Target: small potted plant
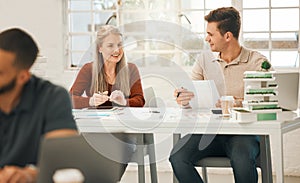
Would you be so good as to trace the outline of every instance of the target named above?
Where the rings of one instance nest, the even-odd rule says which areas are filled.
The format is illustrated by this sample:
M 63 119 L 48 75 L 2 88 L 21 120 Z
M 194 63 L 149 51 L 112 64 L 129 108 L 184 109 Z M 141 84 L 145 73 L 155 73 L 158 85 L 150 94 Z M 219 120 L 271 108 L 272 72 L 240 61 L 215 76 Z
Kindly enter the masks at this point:
M 261 67 L 262 71 L 267 71 L 271 68 L 271 64 L 266 60 L 262 62 Z

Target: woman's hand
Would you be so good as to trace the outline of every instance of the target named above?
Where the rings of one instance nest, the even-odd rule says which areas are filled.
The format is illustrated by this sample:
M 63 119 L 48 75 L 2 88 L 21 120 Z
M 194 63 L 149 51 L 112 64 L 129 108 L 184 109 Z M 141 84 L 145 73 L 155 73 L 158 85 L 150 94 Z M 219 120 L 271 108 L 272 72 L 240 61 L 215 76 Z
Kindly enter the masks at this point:
M 109 93 L 106 91 L 102 93 L 94 93 L 92 97 L 90 98 L 89 103 L 90 106 L 98 106 L 104 103 L 109 100 L 109 96 L 107 94 Z
M 116 90 L 112 92 L 110 96 L 110 100 L 109 98 L 110 101 L 120 105 L 124 106 L 128 103 L 127 102 L 124 95 L 122 91 L 118 90 Z

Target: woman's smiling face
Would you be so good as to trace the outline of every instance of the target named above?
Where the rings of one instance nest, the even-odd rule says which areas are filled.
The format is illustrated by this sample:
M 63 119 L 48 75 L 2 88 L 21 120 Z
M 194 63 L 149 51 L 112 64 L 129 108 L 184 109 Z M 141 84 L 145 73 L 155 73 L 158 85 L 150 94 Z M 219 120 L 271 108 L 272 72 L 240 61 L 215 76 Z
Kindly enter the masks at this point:
M 100 52 L 101 52 L 103 56 L 104 62 L 107 62 L 118 63 L 121 59 L 124 54 L 124 52 L 122 46 L 122 39 L 121 35 L 117 34 L 109 34 L 108 36 L 103 39 L 103 42 L 101 46 L 100 44 L 99 51 Z

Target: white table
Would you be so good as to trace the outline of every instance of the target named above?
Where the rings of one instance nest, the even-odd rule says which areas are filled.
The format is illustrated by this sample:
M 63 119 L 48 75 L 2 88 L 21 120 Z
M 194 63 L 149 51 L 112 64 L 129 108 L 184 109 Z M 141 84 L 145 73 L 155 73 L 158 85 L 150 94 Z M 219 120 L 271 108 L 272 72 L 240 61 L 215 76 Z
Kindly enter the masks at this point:
M 238 134 L 243 135 L 247 134 L 254 135 L 268 135 L 272 141 L 273 155 L 276 160 L 274 162 L 276 174 L 276 182 L 284 183 L 283 144 L 283 134 L 287 133 L 300 127 L 300 120 L 291 120 L 297 115 L 294 113 L 279 113 L 277 121 L 263 121 L 247 123 L 241 123 L 227 119 L 229 118 L 223 118 L 218 115 L 213 115 L 208 111 L 190 110 L 175 108 L 167 108 L 163 109 L 153 108 L 126 108 L 121 110 L 107 111 L 97 111 L 99 112 L 84 110 L 75 110 L 74 113 L 79 131 L 83 132 L 105 133 L 112 132 L 139 133 L 163 133 L 184 134 L 188 133 L 201 134 Z

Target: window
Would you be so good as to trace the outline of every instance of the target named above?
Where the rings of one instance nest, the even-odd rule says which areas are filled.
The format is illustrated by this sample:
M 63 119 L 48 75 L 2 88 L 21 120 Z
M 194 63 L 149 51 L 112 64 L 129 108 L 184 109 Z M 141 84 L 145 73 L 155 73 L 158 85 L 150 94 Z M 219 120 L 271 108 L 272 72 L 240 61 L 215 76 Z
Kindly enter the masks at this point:
M 147 40 L 133 42 L 140 39 L 139 35 L 134 35 L 134 31 L 142 27 L 132 27 L 123 31 L 125 39 L 135 43 L 127 46 L 128 52 L 127 56 L 133 59 L 140 58 L 137 62 L 139 66 L 148 66 L 143 57 L 161 57 L 175 62 L 182 66 L 189 66 L 193 65 L 194 60 L 192 59 L 200 49 L 208 49 L 207 45 L 204 40 L 206 32 L 206 23 L 203 17 L 211 10 L 219 7 L 230 6 L 235 6 L 241 12 L 242 20 L 242 28 L 240 38 L 241 44 L 249 48 L 257 50 L 268 57 L 274 67 L 287 67 L 292 68 L 299 67 L 298 49 L 299 19 L 299 0 L 290 0 L 286 1 L 278 0 L 253 0 L 249 1 L 243 0 L 205 0 L 201 1 L 197 0 L 68 0 L 67 12 L 68 18 L 68 53 L 68 58 L 70 67 L 79 67 L 86 62 L 91 60 L 91 53 L 86 51 L 91 49 L 90 48 L 95 39 L 95 32 L 98 26 L 107 23 L 114 24 L 119 26 L 142 20 L 160 20 L 175 23 L 194 33 L 197 38 L 192 36 L 185 39 L 183 44 L 188 45 L 184 51 L 174 47 L 174 45 L 163 42 L 151 41 Z M 160 64 L 167 66 L 166 62 L 155 63 L 156 58 L 149 64 Z M 156 30 L 161 29 L 157 26 Z
M 245 1 L 242 2 L 242 14 L 243 20 L 241 40 L 243 45 L 250 48 L 255 49 L 266 55 L 274 67 L 299 67 L 298 49 L 299 17 L 299 0 L 290 0 L 286 1 L 276 0 L 257 0 Z
M 97 30 L 97 26 L 105 24 L 108 20 L 113 23 L 115 20 L 117 1 L 107 0 L 68 0 L 67 10 L 68 18 L 68 46 L 67 50 L 69 63 L 70 67 L 78 67 L 82 66 L 86 62 L 91 61 L 92 56 L 90 52 L 87 52 L 90 48 L 95 39 L 95 31 Z

